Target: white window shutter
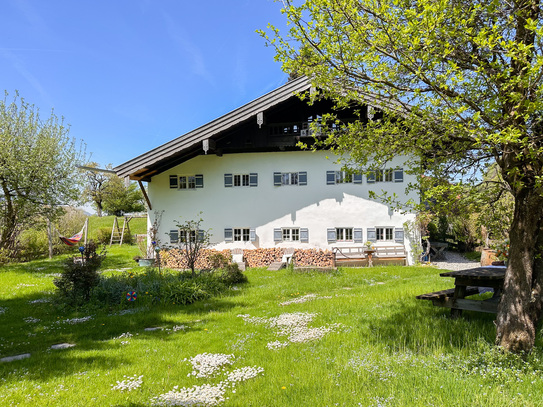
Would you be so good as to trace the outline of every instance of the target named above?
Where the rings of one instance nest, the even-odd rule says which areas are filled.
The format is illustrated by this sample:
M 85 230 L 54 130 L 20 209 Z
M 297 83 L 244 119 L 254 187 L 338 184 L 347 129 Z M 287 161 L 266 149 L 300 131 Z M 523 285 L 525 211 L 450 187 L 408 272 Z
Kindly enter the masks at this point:
M 404 229 L 402 228 L 396 228 L 395 231 L 395 242 L 403 244 L 404 242 Z
M 376 242 L 377 238 L 376 237 L 376 229 L 374 228 L 368 228 L 367 231 L 367 240 L 371 242 Z
M 225 228 L 224 231 L 224 238 L 225 242 L 232 242 L 233 240 L 233 229 L 231 228 Z
M 362 184 L 362 179 L 363 177 L 361 173 L 355 173 L 352 175 L 353 179 L 353 183 L 356 184 Z
M 258 174 L 256 173 L 250 173 L 249 176 L 249 186 L 252 187 L 257 187 L 258 185 Z
M 282 240 L 282 232 L 281 228 L 274 228 L 274 242 L 281 242 Z
M 303 171 L 298 173 L 298 184 L 303 186 L 306 185 L 307 185 L 307 172 Z
M 176 175 L 170 175 L 169 178 L 169 184 L 171 189 L 178 189 L 178 176 Z
M 224 174 L 224 186 L 227 187 L 232 187 L 233 185 L 233 174 Z
M 250 241 L 252 242 L 256 241 L 256 230 L 255 228 L 251 228 L 250 231 Z
M 354 228 L 353 231 L 353 241 L 356 243 L 363 243 L 363 232 L 362 228 Z
M 336 228 L 328 228 L 327 231 L 327 239 L 329 243 L 332 242 L 336 242 L 337 240 Z
M 281 172 L 274 172 L 274 186 L 281 186 L 282 184 L 282 176 Z
M 176 228 L 176 230 L 170 230 L 169 234 L 170 238 L 170 242 L 171 244 L 178 243 L 179 239 L 179 232 Z
M 203 188 L 204 186 L 204 181 L 203 176 L 202 174 L 198 174 L 196 175 L 195 176 L 195 187 L 198 188 Z
M 329 185 L 335 185 L 336 181 L 336 171 L 327 171 L 326 174 L 326 184 Z
M 374 171 L 370 171 L 367 175 L 367 183 L 375 183 L 376 181 L 376 172 Z
M 397 169 L 399 170 L 394 170 L 394 182 L 403 182 L 403 169 Z
M 300 242 L 304 243 L 308 243 L 309 241 L 308 228 L 300 228 Z

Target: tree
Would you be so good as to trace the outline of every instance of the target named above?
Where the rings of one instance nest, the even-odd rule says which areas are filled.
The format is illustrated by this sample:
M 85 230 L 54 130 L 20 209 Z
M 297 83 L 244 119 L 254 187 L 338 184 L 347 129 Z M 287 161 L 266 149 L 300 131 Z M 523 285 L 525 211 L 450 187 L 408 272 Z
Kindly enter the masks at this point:
M 61 206 L 77 200 L 80 194 L 80 180 L 76 167 L 84 156 L 81 148 L 77 148 L 75 141 L 68 136 L 69 130 L 64 124 L 62 119 L 58 119 L 52 111 L 50 118 L 42 119 L 37 108 L 27 103 L 16 94 L 12 101 L 8 102 L 6 93 L 4 100 L 0 100 L 0 250 L 11 256 L 16 252 L 19 234 L 39 216 L 43 216 L 51 220 L 61 214 L 62 210 Z
M 97 216 L 100 217 L 102 216 L 104 196 L 106 186 L 111 174 L 99 170 L 99 165 L 95 162 L 87 163 L 86 167 L 91 168 L 96 168 L 96 170 L 85 170 L 84 175 L 86 179 L 86 184 L 84 194 L 87 198 L 94 206 L 96 208 Z M 111 169 L 111 165 L 107 165 L 107 169 Z
M 209 244 L 211 235 L 209 230 L 201 229 L 203 219 L 195 220 L 188 220 L 184 222 L 175 224 L 179 231 L 179 238 L 178 243 L 180 252 L 184 257 L 187 263 L 187 266 L 191 269 L 192 277 L 195 277 L 195 270 L 197 261 L 203 249 L 205 249 Z
M 111 175 L 105 185 L 103 193 L 103 210 L 110 215 L 120 216 L 125 213 L 134 212 L 140 212 L 145 210 L 145 207 L 143 203 L 143 195 L 141 191 L 135 183 L 131 183 L 126 186 L 121 178 L 115 175 Z
M 543 21 L 540 0 L 483 1 L 479 0 L 308 0 L 299 5 L 293 0 L 284 0 L 283 12 L 292 25 L 285 37 L 272 26 L 273 37 L 268 39 L 287 73 L 302 74 L 310 78 L 313 86 L 342 107 L 352 100 L 378 109 L 374 116 L 362 108 L 358 122 L 340 127 L 341 131 L 331 133 L 324 144 L 343 156 L 345 166 L 367 169 L 371 166 L 380 166 L 398 154 L 408 154 L 410 167 L 418 175 L 422 190 L 443 209 L 468 186 L 481 185 L 482 175 L 490 164 L 495 163 L 514 200 L 514 212 L 510 230 L 510 255 L 496 321 L 496 343 L 511 352 L 530 351 L 534 344 L 543 304 L 543 231 L 543 53 Z M 324 121 L 336 120 L 329 116 Z

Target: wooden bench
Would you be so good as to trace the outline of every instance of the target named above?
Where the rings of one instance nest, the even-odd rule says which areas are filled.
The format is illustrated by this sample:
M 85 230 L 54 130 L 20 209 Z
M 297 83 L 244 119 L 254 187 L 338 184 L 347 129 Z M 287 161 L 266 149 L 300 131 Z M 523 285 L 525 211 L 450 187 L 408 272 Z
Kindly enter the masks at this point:
M 453 308 L 455 302 L 454 298 L 455 288 L 450 288 L 452 289 L 443 290 L 435 292 L 419 295 L 415 298 L 423 300 L 431 300 L 433 305 L 436 306 L 449 308 Z M 474 286 L 468 286 L 465 290 L 463 297 L 474 295 L 479 293 L 479 288 Z M 458 302 L 458 300 L 455 301 Z
M 367 264 L 367 247 L 333 247 L 332 250 L 335 255 L 336 264 L 337 263 L 345 265 Z M 407 262 L 407 253 L 404 246 L 375 246 L 372 254 L 373 262 L 400 262 L 404 266 Z
M 375 252 L 373 256 L 374 261 L 381 262 L 379 261 L 394 262 L 400 262 L 405 266 L 407 262 L 407 253 L 404 246 L 375 246 Z
M 441 300 L 447 297 L 453 297 L 455 288 L 450 288 L 452 289 L 443 290 L 416 296 L 417 299 L 428 300 Z M 472 287 L 470 286 L 466 288 L 466 292 L 465 296 L 475 295 L 479 293 L 478 287 Z

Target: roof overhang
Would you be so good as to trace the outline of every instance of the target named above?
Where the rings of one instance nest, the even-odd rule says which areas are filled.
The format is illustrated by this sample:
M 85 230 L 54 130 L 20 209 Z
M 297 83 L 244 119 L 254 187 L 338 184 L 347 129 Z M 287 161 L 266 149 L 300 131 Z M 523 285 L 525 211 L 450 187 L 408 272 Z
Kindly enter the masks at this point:
M 284 85 L 210 122 L 175 139 L 149 151 L 118 166 L 113 169 L 119 177 L 142 181 L 150 181 L 151 177 L 194 157 L 202 152 L 202 145 L 205 140 L 212 140 L 225 131 L 241 123 L 251 119 L 257 120 L 258 114 L 299 94 L 310 90 L 311 86 L 310 81 L 305 76 L 288 82 Z

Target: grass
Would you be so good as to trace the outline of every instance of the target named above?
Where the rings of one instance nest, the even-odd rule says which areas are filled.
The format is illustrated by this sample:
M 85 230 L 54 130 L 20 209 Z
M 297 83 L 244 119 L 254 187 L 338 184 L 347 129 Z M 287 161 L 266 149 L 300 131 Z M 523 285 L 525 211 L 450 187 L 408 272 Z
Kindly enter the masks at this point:
M 372 269 L 344 269 L 331 273 L 298 273 L 286 270 L 271 272 L 264 269 L 247 270 L 249 283 L 220 297 L 187 306 L 140 306 L 137 300 L 116 309 L 89 307 L 73 310 L 46 301 L 52 297 L 54 273 L 60 272 L 60 259 L 12 265 L 0 269 L 0 357 L 31 353 L 30 359 L 0 363 L 0 405 L 42 406 L 138 406 L 149 405 L 152 399 L 173 389 L 220 383 L 226 373 L 210 378 L 195 377 L 189 359 L 204 353 L 235 355 L 235 359 L 225 372 L 247 366 L 263 367 L 263 373 L 227 389 L 223 406 L 446 406 L 450 405 L 543 406 L 543 368 L 540 337 L 535 351 L 526 360 L 503 356 L 491 348 L 495 333 L 492 315 L 466 312 L 463 318 L 450 320 L 446 311 L 414 298 L 421 293 L 447 288 L 453 283 L 439 277 L 437 270 L 425 267 L 376 267 Z M 292 318 L 304 316 L 311 320 L 304 331 L 298 324 L 297 334 L 318 337 L 317 327 L 330 329 L 318 339 L 302 342 L 293 342 L 278 334 L 279 328 L 270 326 L 281 315 Z M 125 272 L 136 264 L 131 259 L 137 252 L 135 246 L 111 247 L 103 266 L 107 273 Z M 142 383 L 131 391 L 114 389 L 117 382 L 129 381 L 142 375 Z M 71 349 L 51 350 L 49 346 L 64 342 L 76 344 Z M 83 316 L 92 318 L 77 323 Z M 152 326 L 163 329 L 149 331 Z

